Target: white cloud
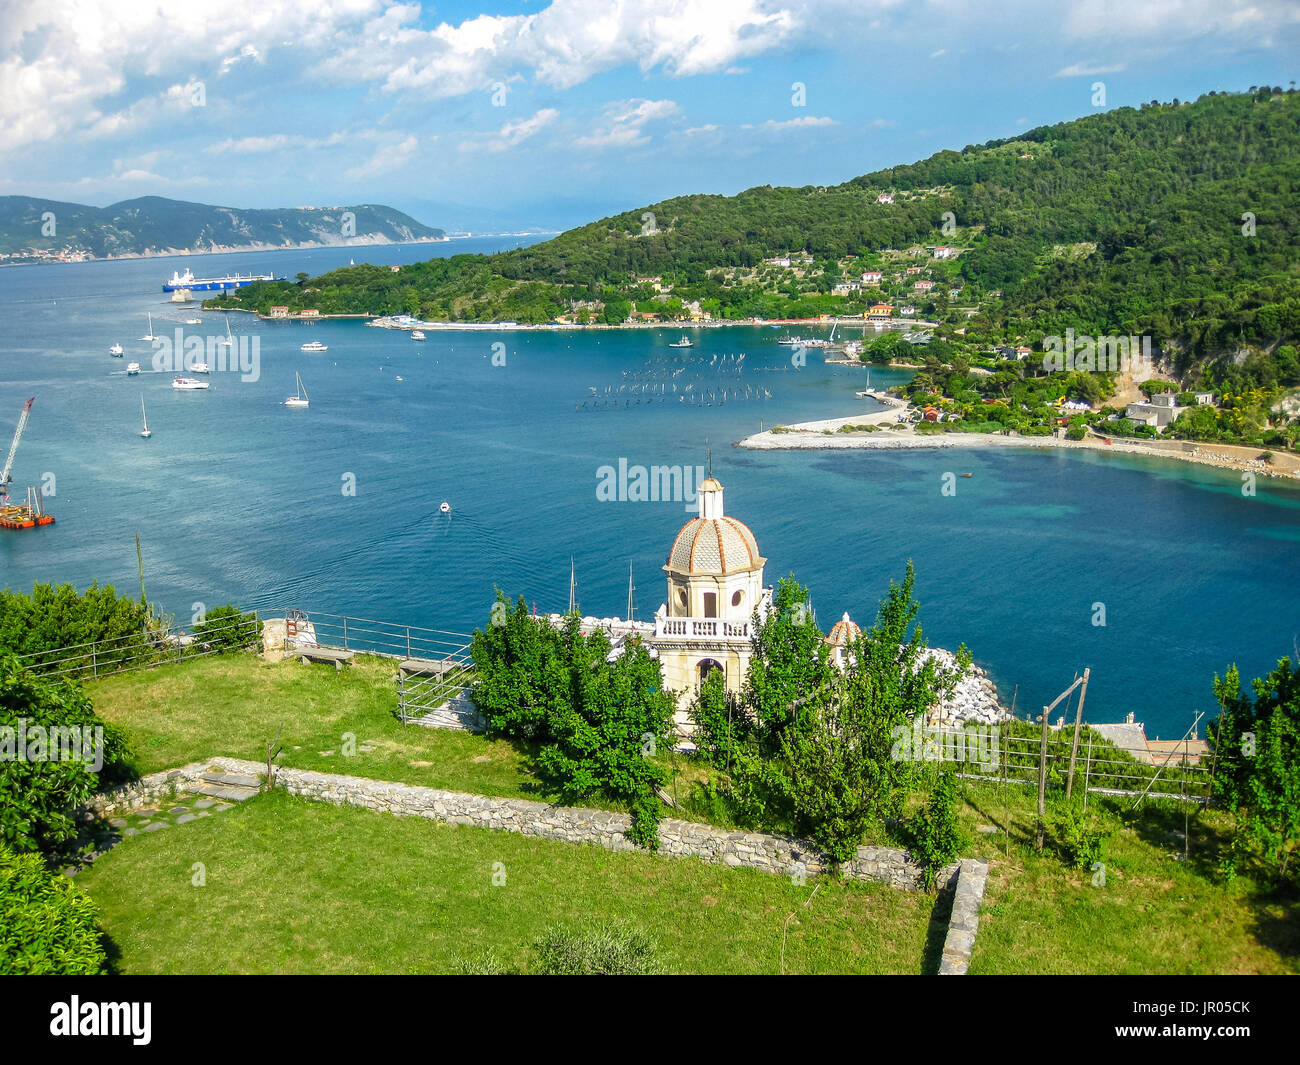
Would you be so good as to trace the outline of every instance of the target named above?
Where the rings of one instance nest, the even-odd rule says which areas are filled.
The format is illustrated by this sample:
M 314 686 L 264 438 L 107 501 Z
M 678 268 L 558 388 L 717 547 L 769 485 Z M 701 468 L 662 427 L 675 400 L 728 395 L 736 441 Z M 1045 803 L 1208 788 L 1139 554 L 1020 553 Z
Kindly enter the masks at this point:
M 398 141 L 394 140 L 380 147 L 365 162 L 346 171 L 345 176 L 350 179 L 356 180 L 390 172 L 408 164 L 419 147 L 419 143 L 415 135 L 408 135 L 405 139 Z
M 941 57 L 947 54 L 947 48 L 941 48 L 931 52 L 929 58 L 933 59 Z
M 1126 64 L 1122 63 L 1107 66 L 1094 63 L 1081 62 L 1059 69 L 1053 77 L 1068 77 L 1091 76 L 1121 72 L 1126 69 Z
M 492 151 L 505 151 L 536 135 L 540 131 L 553 123 L 558 116 L 558 110 L 553 108 L 542 108 L 529 118 L 505 123 L 495 138 L 487 142 L 486 147 Z
M 648 143 L 649 139 L 644 127 L 651 122 L 674 116 L 679 110 L 675 101 L 665 100 L 632 99 L 609 105 L 602 123 L 592 134 L 576 139 L 575 144 L 580 147 L 594 149 L 635 147 Z
M 1205 36 L 1247 38 L 1254 36 L 1256 44 L 1283 25 L 1300 23 L 1300 6 L 1292 0 L 1162 0 L 1145 3 L 1115 3 L 1110 0 L 1076 0 L 1065 15 L 1065 31 L 1074 37 L 1163 44 Z
M 839 124 L 833 119 L 825 116 L 803 116 L 797 118 L 779 121 L 775 120 L 769 120 L 756 127 L 752 125 L 742 125 L 741 129 L 759 129 L 767 131 L 785 131 L 804 128 L 823 127 Z

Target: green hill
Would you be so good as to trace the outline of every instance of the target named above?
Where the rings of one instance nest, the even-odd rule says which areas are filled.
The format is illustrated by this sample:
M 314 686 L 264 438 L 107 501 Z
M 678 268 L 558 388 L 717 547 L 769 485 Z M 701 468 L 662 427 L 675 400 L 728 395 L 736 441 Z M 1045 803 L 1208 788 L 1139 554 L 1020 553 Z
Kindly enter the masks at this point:
M 251 248 L 401 242 L 443 238 L 445 232 L 425 226 L 399 211 L 380 205 L 322 208 L 238 209 L 152 197 L 135 198 L 102 208 L 20 196 L 0 196 L 0 256 L 23 259 L 79 256 L 96 258 L 176 252 L 224 251 Z
M 1300 227 L 1294 207 L 1300 195 L 1300 97 L 1267 88 L 1108 111 L 865 175 L 835 187 L 753 188 L 733 197 L 685 195 L 591 223 L 540 244 L 491 256 L 462 256 L 404 267 L 399 276 L 367 266 L 335 271 L 300 286 L 255 286 L 239 293 L 241 304 L 313 306 L 325 313 L 412 313 L 435 319 L 546 321 L 562 314 L 619 322 L 635 310 L 674 318 L 691 305 L 715 318 L 794 317 L 825 313 L 860 313 L 881 298 L 916 303 L 917 311 L 987 341 L 1065 333 L 1152 335 L 1157 346 L 1187 361 L 1233 354 L 1246 345 L 1267 353 L 1300 332 L 1300 266 L 1294 261 Z M 893 271 L 881 290 L 852 288 L 863 269 Z M 1294 369 L 1263 366 L 1254 378 L 1281 384 Z M 915 292 L 908 264 L 936 283 L 932 292 Z M 960 254 L 942 262 L 931 255 L 936 244 L 954 246 Z M 803 253 L 812 261 L 780 266 L 763 260 Z

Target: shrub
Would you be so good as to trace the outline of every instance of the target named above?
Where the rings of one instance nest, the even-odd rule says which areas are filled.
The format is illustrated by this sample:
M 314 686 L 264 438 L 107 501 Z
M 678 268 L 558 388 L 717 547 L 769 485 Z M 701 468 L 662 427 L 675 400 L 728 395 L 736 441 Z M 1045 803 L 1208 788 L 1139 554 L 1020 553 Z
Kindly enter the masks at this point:
M 652 975 L 660 972 L 655 941 L 644 932 L 611 925 L 592 925 L 575 930 L 557 926 L 547 930 L 535 945 L 538 956 L 538 964 L 534 971 L 540 975 Z
M 207 612 L 204 621 L 194 626 L 193 635 L 196 641 L 218 653 L 249 648 L 261 638 L 262 625 L 254 612 L 245 613 L 233 605 L 227 604 Z
M 76 684 L 46 681 L 21 668 L 12 656 L 0 657 L 0 751 L 7 747 L 9 756 L 0 761 L 0 840 L 18 851 L 49 849 L 74 835 L 73 810 L 88 799 L 100 783 L 114 783 L 132 777 L 131 752 L 122 730 L 105 724 L 94 713 L 89 699 Z M 76 729 L 61 746 L 65 758 L 50 758 L 56 743 L 55 729 Z M 90 743 L 102 727 L 102 747 L 86 749 L 82 739 Z M 97 767 L 91 763 L 102 755 L 102 764 Z
M 1050 820 L 1050 826 L 1062 858 L 1070 865 L 1084 869 L 1090 869 L 1094 863 L 1103 860 L 1106 846 L 1113 832 L 1095 811 L 1084 812 L 1081 804 L 1072 801 L 1068 804 L 1062 803 L 1055 809 Z
M 16 854 L 0 842 L 0 975 L 97 975 L 106 971 L 106 956 L 95 903 L 66 878 L 49 870 L 37 854 Z
M 968 842 L 960 827 L 955 810 L 957 787 L 955 775 L 950 771 L 940 771 L 926 806 L 910 820 L 911 850 L 922 866 L 924 887 L 933 888 L 939 870 L 955 859 Z

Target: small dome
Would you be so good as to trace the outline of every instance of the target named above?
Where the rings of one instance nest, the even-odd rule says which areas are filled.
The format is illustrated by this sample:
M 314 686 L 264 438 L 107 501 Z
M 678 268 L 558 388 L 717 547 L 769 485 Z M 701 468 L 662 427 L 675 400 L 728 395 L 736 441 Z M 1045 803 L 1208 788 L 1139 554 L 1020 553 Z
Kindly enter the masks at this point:
M 697 491 L 721 491 L 723 487 L 716 478 L 710 476 L 700 483 Z
M 678 534 L 671 549 L 666 570 L 688 574 L 724 575 L 760 568 L 766 561 L 760 554 L 753 533 L 744 523 L 728 516 L 714 519 L 696 518 L 687 523 Z
M 824 643 L 837 647 L 846 647 L 854 641 L 861 637 L 861 628 L 852 620 L 846 611 L 841 620 L 834 625 L 825 639 Z

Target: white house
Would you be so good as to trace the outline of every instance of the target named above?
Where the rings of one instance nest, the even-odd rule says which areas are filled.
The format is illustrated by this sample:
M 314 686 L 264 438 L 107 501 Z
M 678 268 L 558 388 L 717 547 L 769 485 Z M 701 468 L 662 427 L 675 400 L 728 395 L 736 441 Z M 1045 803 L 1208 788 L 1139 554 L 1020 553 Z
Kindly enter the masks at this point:
M 877 198 L 877 203 L 882 204 L 890 204 L 894 203 L 894 198 L 892 194 L 886 193 L 881 193 Z
M 958 256 L 958 250 L 952 247 L 946 246 L 937 246 L 933 252 L 933 258 L 938 259 L 949 259 Z

